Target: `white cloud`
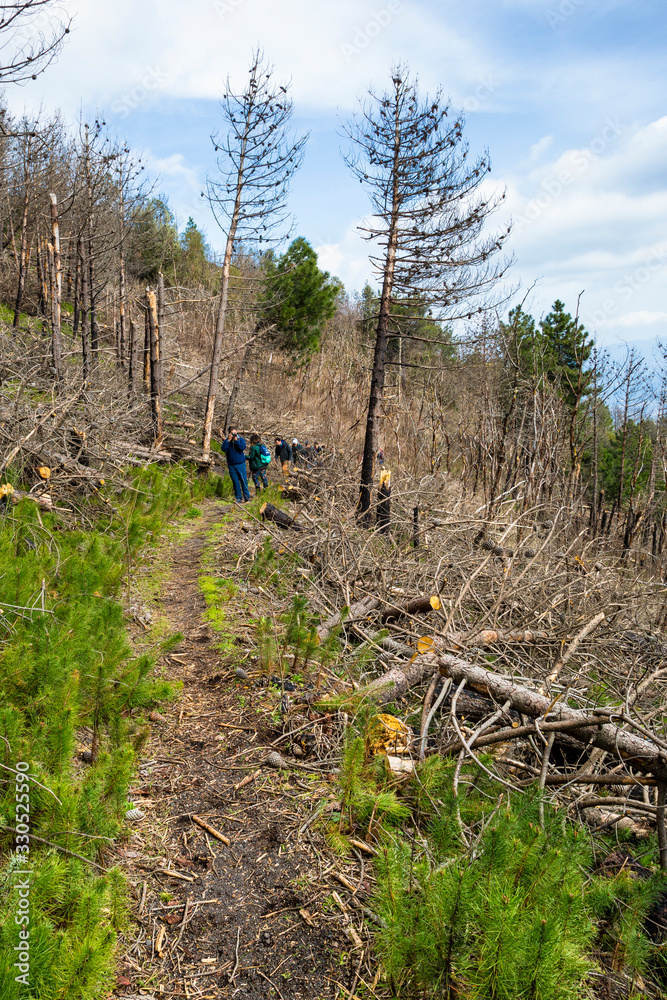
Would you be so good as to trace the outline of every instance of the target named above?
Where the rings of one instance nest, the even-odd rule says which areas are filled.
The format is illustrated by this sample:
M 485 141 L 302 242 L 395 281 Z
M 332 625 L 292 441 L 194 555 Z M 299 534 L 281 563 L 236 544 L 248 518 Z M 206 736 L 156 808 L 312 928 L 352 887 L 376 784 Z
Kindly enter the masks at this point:
M 281 78 L 293 79 L 293 96 L 304 108 L 350 108 L 372 80 L 385 81 L 392 61 L 407 58 L 420 73 L 424 86 L 432 91 L 440 81 L 442 60 L 447 59 L 447 84 L 462 98 L 488 86 L 494 67 L 477 40 L 429 13 L 424 3 L 413 0 L 328 0 L 315 4 L 305 0 L 191 0 L 187 5 L 177 0 L 148 0 L 138 4 L 131 0 L 100 4 L 99 0 L 68 0 L 67 6 L 75 16 L 74 27 L 59 60 L 46 75 L 20 93 L 10 93 L 13 108 L 20 107 L 26 98 L 37 105 L 42 99 L 47 107 L 61 106 L 73 117 L 82 99 L 89 105 L 107 107 L 120 102 L 150 74 L 160 76 L 160 83 L 151 88 L 151 95 L 191 98 L 218 98 L 226 76 L 244 82 L 252 50 L 260 43 Z
M 664 182 L 664 163 L 667 158 L 667 119 L 663 118 L 639 127 L 610 116 L 585 145 L 565 150 L 545 164 L 507 178 L 507 204 L 505 212 L 514 217 L 515 227 L 510 243 L 517 257 L 516 272 L 527 285 L 540 278 L 535 300 L 543 310 L 558 296 L 574 310 L 579 293 L 583 291 L 582 312 L 589 327 L 610 335 L 614 328 L 646 325 L 646 316 L 662 314 L 667 263 L 667 186 Z
M 531 146 L 529 152 L 529 162 L 532 164 L 539 162 L 552 145 L 554 140 L 554 135 L 548 135 L 543 137 L 536 143 Z
M 359 219 L 349 225 L 340 241 L 321 245 L 316 247 L 319 267 L 340 278 L 349 291 L 356 290 L 360 291 L 366 281 L 375 281 L 369 259 L 369 244 L 362 239 L 359 227 L 364 224 L 364 219 Z

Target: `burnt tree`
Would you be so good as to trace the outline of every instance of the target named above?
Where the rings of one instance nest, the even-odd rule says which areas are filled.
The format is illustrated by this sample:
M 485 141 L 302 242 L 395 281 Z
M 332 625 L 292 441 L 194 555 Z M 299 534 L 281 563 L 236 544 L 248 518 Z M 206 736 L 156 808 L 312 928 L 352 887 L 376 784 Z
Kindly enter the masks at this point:
M 487 196 L 481 188 L 490 167 L 488 155 L 469 159 L 461 115 L 455 115 L 439 91 L 433 99 L 419 97 L 418 80 L 411 78 L 407 67 L 399 65 L 393 69 L 391 89 L 380 95 L 371 90 L 359 112 L 344 128 L 353 145 L 345 160 L 353 173 L 368 190 L 373 214 L 360 231 L 374 246 L 370 259 L 382 284 L 377 320 L 358 508 L 363 513 L 370 509 L 374 459 L 377 452 L 378 428 L 384 391 L 392 306 L 399 301 L 418 302 L 430 311 L 435 322 L 450 323 L 483 310 L 479 300 L 503 274 L 507 264 L 494 264 L 493 258 L 501 248 L 510 231 L 491 236 L 484 232 L 488 218 L 504 196 Z

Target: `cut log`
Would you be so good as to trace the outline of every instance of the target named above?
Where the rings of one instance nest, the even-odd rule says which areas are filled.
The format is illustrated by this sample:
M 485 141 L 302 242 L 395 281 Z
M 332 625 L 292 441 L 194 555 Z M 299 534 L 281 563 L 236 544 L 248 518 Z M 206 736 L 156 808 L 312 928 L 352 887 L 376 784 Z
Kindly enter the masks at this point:
M 381 532 L 385 533 L 389 532 L 391 511 L 391 474 L 390 470 L 383 470 L 380 475 L 380 486 L 378 492 L 378 497 L 376 515 L 376 523 L 377 527 Z
M 269 503 L 264 503 L 260 509 L 260 514 L 263 520 L 268 520 L 284 529 L 289 529 L 297 531 L 302 531 L 306 530 L 304 525 L 299 524 L 290 516 Z
M 451 655 L 440 655 L 435 657 L 441 676 L 450 677 L 456 684 L 465 680 L 470 688 L 493 699 L 499 703 L 509 701 L 513 709 L 532 718 L 548 717 L 549 722 L 566 724 L 571 736 L 578 740 L 605 750 L 614 758 L 621 759 L 628 764 L 663 781 L 667 780 L 667 752 L 654 743 L 601 718 L 592 723 L 591 713 L 576 709 L 516 683 L 510 679 Z M 612 716 L 612 710 L 601 708 L 596 711 L 599 716 Z M 480 746 L 486 741 L 482 735 L 475 745 Z
M 302 501 L 308 499 L 310 494 L 298 486 L 290 484 L 286 485 L 280 484 L 279 488 L 282 498 L 291 501 Z
M 411 599 L 401 605 L 385 609 L 380 616 L 383 623 L 395 620 L 405 615 L 412 615 L 428 613 L 441 608 L 441 602 L 439 596 L 419 597 Z
M 532 644 L 542 640 L 547 640 L 551 637 L 544 631 L 523 630 L 517 631 L 510 631 L 495 629 L 483 629 L 482 631 L 468 636 L 459 636 L 458 640 L 467 644 L 483 646 L 500 643 Z
M 415 656 L 409 663 L 394 666 L 384 674 L 353 694 L 351 698 L 354 702 L 369 701 L 379 705 L 384 705 L 396 700 L 404 695 L 408 689 L 426 680 L 437 670 L 437 660 L 432 652 Z

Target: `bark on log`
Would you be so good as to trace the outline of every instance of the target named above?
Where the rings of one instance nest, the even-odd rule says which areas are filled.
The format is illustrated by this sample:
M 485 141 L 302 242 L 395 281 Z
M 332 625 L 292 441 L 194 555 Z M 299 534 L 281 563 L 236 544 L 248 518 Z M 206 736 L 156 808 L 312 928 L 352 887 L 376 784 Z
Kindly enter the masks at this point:
M 400 665 L 396 665 L 380 677 L 376 679 L 352 695 L 355 702 L 360 701 L 371 701 L 379 705 L 384 705 L 403 696 L 408 689 L 426 680 L 437 670 L 437 662 L 432 653 L 418 655 L 410 662 Z
M 367 597 L 349 606 L 349 615 L 345 619 L 351 621 L 362 618 L 380 606 L 380 598 L 371 597 Z M 341 622 L 343 611 L 338 611 L 318 627 L 316 634 L 319 643 L 323 642 Z
M 435 596 L 425 596 L 413 598 L 401 605 L 385 609 L 380 616 L 383 623 L 395 620 L 405 615 L 412 615 L 429 613 L 435 610 L 440 610 L 441 604 L 439 597 Z
M 489 696 L 499 703 L 508 701 L 515 710 L 533 718 L 548 716 L 550 721 L 572 724 L 571 734 L 580 740 L 604 750 L 628 764 L 663 781 L 667 780 L 667 752 L 650 741 L 611 723 L 600 722 L 592 725 L 589 712 L 571 708 L 524 686 L 516 684 L 511 678 L 505 677 L 451 655 L 441 655 L 436 658 L 441 675 L 449 677 L 456 683 L 465 680 L 472 689 Z
M 285 529 L 289 529 L 297 531 L 302 531 L 306 530 L 304 526 L 298 523 L 290 516 L 269 503 L 264 503 L 260 509 L 260 514 L 263 520 L 267 520 L 272 522 Z
M 531 644 L 541 640 L 549 640 L 549 634 L 544 631 L 522 630 L 524 631 L 509 631 L 494 629 L 485 629 L 478 633 L 474 633 L 469 636 L 462 636 L 461 640 L 466 642 L 467 644 L 486 645 L 498 643 L 508 643 Z

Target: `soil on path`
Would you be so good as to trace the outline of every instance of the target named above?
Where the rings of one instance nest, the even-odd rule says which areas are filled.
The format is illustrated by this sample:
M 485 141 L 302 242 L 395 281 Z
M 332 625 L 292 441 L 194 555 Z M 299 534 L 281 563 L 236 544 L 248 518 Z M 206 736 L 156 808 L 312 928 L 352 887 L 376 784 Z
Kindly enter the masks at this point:
M 150 609 L 167 620 L 170 632 L 182 632 L 184 639 L 163 661 L 172 680 L 183 682 L 182 697 L 161 710 L 164 721 L 153 713 L 152 732 L 131 798 L 145 814 L 118 855 L 135 890 L 134 939 L 128 939 L 115 994 L 117 998 L 168 997 L 332 998 L 349 995 L 367 949 L 358 936 L 364 933 L 361 917 L 336 895 L 331 873 L 345 871 L 362 885 L 363 876 L 328 853 L 322 838 L 304 822 L 336 792 L 334 775 L 300 769 L 276 770 L 261 764 L 282 732 L 279 712 L 267 712 L 267 690 L 235 677 L 235 666 L 247 662 L 253 638 L 249 609 L 251 602 L 255 615 L 269 612 L 270 595 L 262 590 L 257 597 L 241 592 L 225 609 L 234 618 L 238 653 L 221 653 L 216 644 L 220 639 L 205 617 L 206 605 L 199 581 L 211 568 L 202 568 L 202 556 L 210 550 L 212 529 L 216 531 L 216 571 L 227 576 L 238 561 L 238 520 L 219 531 L 228 506 L 211 500 L 202 506 L 202 518 L 189 523 L 190 534 L 167 555 L 168 580 Z M 192 820 L 194 814 L 231 841 L 228 847 Z

